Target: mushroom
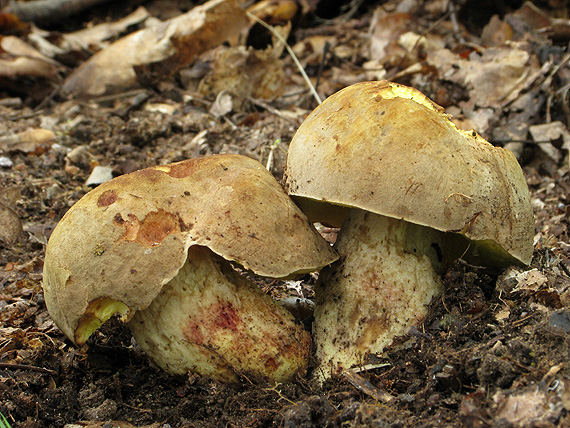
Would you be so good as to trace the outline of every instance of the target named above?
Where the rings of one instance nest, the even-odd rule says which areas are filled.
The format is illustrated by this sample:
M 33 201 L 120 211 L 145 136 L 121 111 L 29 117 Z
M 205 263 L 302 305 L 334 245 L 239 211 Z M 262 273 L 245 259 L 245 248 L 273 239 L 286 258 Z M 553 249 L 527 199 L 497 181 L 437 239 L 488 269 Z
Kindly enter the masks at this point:
M 239 155 L 215 155 L 145 169 L 114 178 L 86 194 L 66 213 L 53 232 L 46 249 L 43 284 L 47 308 L 58 327 L 77 345 L 83 345 L 97 328 L 116 313 L 128 324 L 138 344 L 160 368 L 174 374 L 196 372 L 216 380 L 234 382 L 243 374 L 252 380 L 287 381 L 305 372 L 310 348 L 310 335 L 296 322 L 291 314 L 237 271 L 233 266 L 267 277 L 282 278 L 313 271 L 336 260 L 336 254 L 291 200 L 271 174 L 255 160 Z
M 475 132 L 458 130 L 439 106 L 415 89 L 387 81 L 357 83 L 330 96 L 308 116 L 294 136 L 289 148 L 286 171 L 286 189 L 312 221 L 341 228 L 334 247 L 341 257 L 337 262 L 322 270 L 316 288 L 313 333 L 319 367 L 317 376 L 323 378 L 366 362 L 368 355 L 381 353 L 396 337 L 406 333 L 425 318 L 430 300 L 444 291 L 440 276 L 453 260 L 460 258 L 482 266 L 529 265 L 532 255 L 534 221 L 528 188 L 520 166 L 511 152 L 491 145 Z

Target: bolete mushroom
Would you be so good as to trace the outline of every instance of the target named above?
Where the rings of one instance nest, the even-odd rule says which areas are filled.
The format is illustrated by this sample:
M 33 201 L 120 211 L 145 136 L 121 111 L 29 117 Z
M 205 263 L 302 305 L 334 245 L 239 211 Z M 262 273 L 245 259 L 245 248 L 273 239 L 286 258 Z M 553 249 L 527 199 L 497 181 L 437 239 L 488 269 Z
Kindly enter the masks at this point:
M 417 90 L 387 81 L 357 83 L 330 96 L 308 116 L 294 136 L 289 148 L 286 171 L 286 186 L 290 194 L 311 220 L 341 228 L 335 247 L 340 256 L 338 261 L 322 271 L 315 292 L 315 318 L 313 330 L 319 367 L 318 376 L 325 377 L 365 362 L 368 355 L 380 353 L 397 337 L 425 318 L 430 300 L 444 291 L 440 275 L 454 259 L 461 258 L 483 266 L 528 265 L 531 259 L 534 221 L 527 184 L 517 160 L 508 150 L 492 146 L 475 132 L 458 130 L 442 109 Z
M 117 313 L 128 323 L 138 344 L 165 371 L 176 374 L 193 371 L 217 380 L 233 382 L 242 374 L 254 380 L 287 381 L 306 370 L 311 337 L 294 319 L 292 315 L 233 268 L 232 264 L 265 277 L 280 278 L 316 270 L 335 260 L 337 256 L 267 170 L 255 160 L 239 155 L 214 155 L 141 170 L 112 179 L 86 194 L 66 213 L 53 232 L 46 249 L 43 286 L 48 310 L 57 325 L 76 345 L 82 345 L 101 324 Z

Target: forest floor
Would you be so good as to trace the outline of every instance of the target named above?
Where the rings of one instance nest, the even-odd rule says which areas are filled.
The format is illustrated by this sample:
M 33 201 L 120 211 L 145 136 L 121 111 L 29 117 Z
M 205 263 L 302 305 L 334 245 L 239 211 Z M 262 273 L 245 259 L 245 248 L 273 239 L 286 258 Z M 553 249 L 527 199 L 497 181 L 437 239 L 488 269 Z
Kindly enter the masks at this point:
M 493 144 L 514 150 L 527 180 L 536 219 L 533 263 L 527 268 L 511 268 L 495 273 L 459 261 L 444 276 L 445 294 L 432 302 L 427 319 L 378 357 L 375 367 L 329 380 L 321 386 L 309 377 L 287 384 L 221 384 L 196 375 L 171 376 L 158 369 L 135 344 L 127 327 L 115 318 L 104 325 L 83 348 L 76 347 L 58 330 L 47 311 L 42 292 L 42 274 L 45 246 L 52 230 L 68 209 L 94 186 L 86 183 L 96 166 L 108 167 L 114 176 L 150 166 L 216 153 L 240 153 L 260 160 L 281 181 L 288 144 L 304 118 L 317 105 L 289 54 L 271 46 L 271 35 L 258 25 L 250 27 L 237 38 L 206 51 L 200 58 L 166 74 L 157 64 L 139 67 L 136 84 L 87 98 L 72 91 L 67 97 L 57 88 L 93 51 L 50 53 L 56 67 L 13 78 L 0 63 L 0 391 L 0 412 L 12 427 L 325 427 L 570 427 L 570 205 L 568 109 L 570 24 L 567 1 L 544 1 L 531 5 L 516 1 L 424 0 L 373 2 L 299 1 L 296 12 L 287 1 L 292 20 L 288 41 L 322 98 L 359 81 L 388 79 L 417 88 L 450 112 L 460 128 L 474 129 Z M 40 38 L 56 44 L 62 35 L 92 24 L 114 22 L 143 5 L 151 17 L 166 20 L 189 10 L 191 1 L 126 1 L 95 7 L 61 24 L 49 24 L 46 32 L 27 26 L 15 36 L 38 48 Z M 311 284 L 294 289 L 276 281 L 259 283 L 276 297 L 298 293 L 312 299 Z M 280 26 L 278 13 L 266 6 L 261 15 L 273 25 Z M 138 21 L 121 29 L 114 39 L 144 26 Z M 248 52 L 231 50 L 244 43 L 251 47 Z M 92 44 L 102 50 L 106 42 L 98 40 Z

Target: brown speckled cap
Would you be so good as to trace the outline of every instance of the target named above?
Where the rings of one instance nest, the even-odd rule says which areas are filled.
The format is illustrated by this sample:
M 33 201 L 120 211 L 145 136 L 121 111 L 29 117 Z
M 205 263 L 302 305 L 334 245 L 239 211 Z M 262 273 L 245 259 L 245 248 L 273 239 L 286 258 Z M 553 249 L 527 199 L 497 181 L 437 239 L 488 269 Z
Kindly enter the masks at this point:
M 341 226 L 345 213 L 342 207 L 353 207 L 422 225 L 446 232 L 456 232 L 468 238 L 482 251 L 491 250 L 497 265 L 517 261 L 528 265 L 531 259 L 534 222 L 528 187 L 518 162 L 510 151 L 493 146 L 474 132 L 458 130 L 441 108 L 415 89 L 387 81 L 357 83 L 332 95 L 312 112 L 297 131 L 289 147 L 286 172 L 286 187 L 311 220 Z
M 68 211 L 52 233 L 46 250 L 43 285 L 47 307 L 56 323 L 68 337 L 77 342 L 76 330 L 86 316 L 87 308 L 107 299 L 120 302 L 129 307 L 124 319 L 130 319 L 135 311 L 146 308 L 165 284 L 177 274 L 187 258 L 187 249 L 194 245 L 205 246 L 227 260 L 234 262 L 259 275 L 278 278 L 316 270 L 338 258 L 334 252 L 315 230 L 304 215 L 293 203 L 270 173 L 257 161 L 241 155 L 215 155 L 145 169 L 118 177 L 101 185 L 87 194 Z

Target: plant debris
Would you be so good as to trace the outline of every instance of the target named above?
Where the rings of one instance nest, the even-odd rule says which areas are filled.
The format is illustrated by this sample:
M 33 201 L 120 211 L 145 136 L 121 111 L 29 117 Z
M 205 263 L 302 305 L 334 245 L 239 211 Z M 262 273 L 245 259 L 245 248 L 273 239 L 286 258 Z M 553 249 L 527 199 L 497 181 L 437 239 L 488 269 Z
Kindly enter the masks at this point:
M 242 13 L 220 13 L 210 29 L 226 28 L 222 39 L 207 31 L 193 51 L 194 34 L 184 25 L 178 38 L 159 32 L 177 19 L 195 15 L 195 2 L 151 0 L 101 3 L 49 23 L 19 21 L 14 15 L 0 14 L 0 350 L 0 412 L 13 428 L 82 427 L 411 427 L 570 427 L 570 239 L 569 235 L 570 197 L 568 145 L 570 68 L 569 63 L 570 20 L 566 2 L 493 2 L 426 0 L 372 2 L 311 0 L 258 2 L 251 13 L 275 27 L 286 39 L 322 99 L 355 82 L 386 79 L 417 88 L 448 111 L 459 128 L 476 131 L 493 144 L 509 148 L 517 155 L 530 190 L 535 219 L 533 262 L 530 267 L 491 271 L 459 260 L 441 276 L 446 292 L 431 303 L 425 321 L 394 341 L 387 351 L 346 377 L 333 377 L 320 386 L 310 375 L 287 384 L 222 384 L 196 375 L 172 376 L 158 369 L 140 349 L 126 326 L 113 317 L 82 347 L 75 347 L 57 328 L 47 312 L 41 284 L 45 246 L 54 227 L 72 205 L 92 188 L 85 184 L 97 165 L 111 169 L 113 177 L 147 167 L 211 154 L 237 153 L 257 159 L 281 181 L 289 142 L 307 114 L 316 107 L 316 100 L 286 49 L 263 26 L 247 20 Z M 278 299 L 294 297 L 313 300 L 314 275 L 306 275 L 300 282 L 255 279 L 262 289 Z M 137 53 L 152 52 L 163 42 L 167 49 L 136 62 L 126 61 L 125 51 L 111 51 L 139 33 L 154 34 Z M 105 66 L 110 80 L 97 79 L 81 72 L 104 55 L 111 55 Z M 263 75 L 261 63 L 280 71 L 270 79 Z M 319 229 L 332 243 L 337 231 L 324 226 Z M 81 41 L 72 38 L 88 28 L 98 30 Z M 87 99 L 62 97 L 65 92 L 71 95 L 88 94 Z M 217 0 L 230 10 L 235 2 Z M 310 329 L 310 311 L 302 323 Z

